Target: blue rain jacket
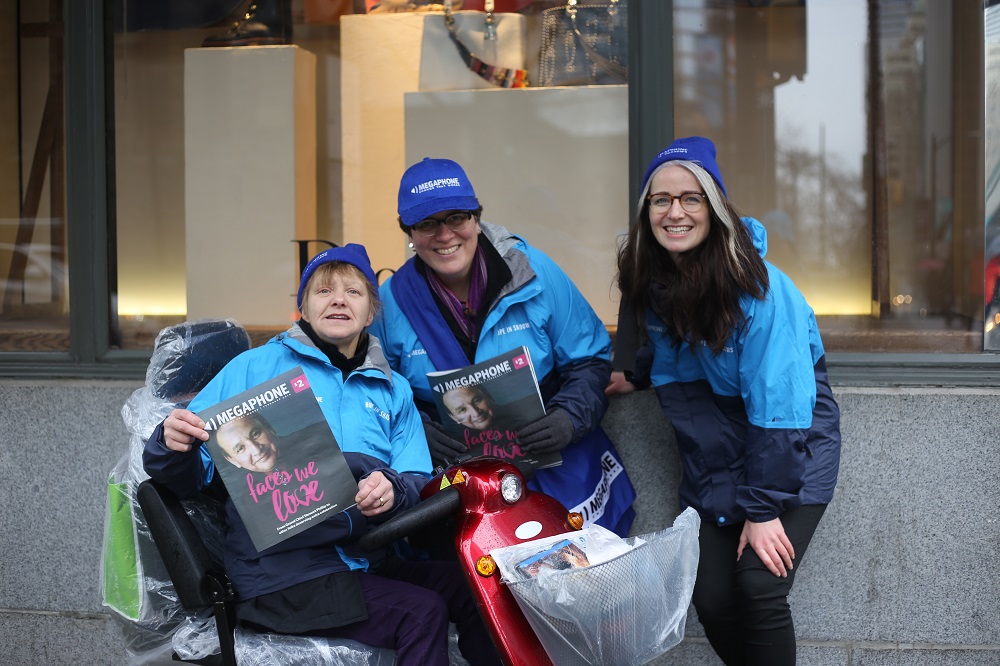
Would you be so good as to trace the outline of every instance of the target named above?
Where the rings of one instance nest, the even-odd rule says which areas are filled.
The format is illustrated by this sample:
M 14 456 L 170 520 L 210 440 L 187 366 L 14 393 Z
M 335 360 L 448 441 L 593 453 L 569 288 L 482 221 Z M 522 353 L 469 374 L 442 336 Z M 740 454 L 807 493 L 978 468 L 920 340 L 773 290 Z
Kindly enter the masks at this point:
M 559 407 L 568 413 L 573 422 L 576 440 L 598 426 L 607 408 L 607 400 L 603 392 L 609 377 L 611 342 L 607 330 L 583 296 L 565 273 L 547 255 L 501 227 L 481 222 L 483 232 L 507 263 L 513 276 L 486 317 L 477 345 L 475 362 L 486 360 L 522 345 L 529 348 L 533 366 L 540 383 L 547 408 Z M 435 367 L 413 327 L 397 303 L 391 286 L 393 277 L 381 286 L 382 311 L 371 327 L 371 333 L 381 339 L 388 363 L 408 380 L 417 398 L 431 404 L 435 402 L 426 376 L 430 371 L 454 369 Z
M 611 342 L 605 326 L 569 277 L 550 257 L 500 226 L 481 222 L 482 232 L 511 269 L 512 278 L 491 306 L 479 336 L 474 362 L 484 361 L 521 345 L 528 347 L 547 410 L 558 407 L 568 414 L 574 426 L 573 443 L 563 451 L 562 466 L 537 471 L 530 485 L 559 499 L 569 509 L 577 508 L 607 528 L 627 532 L 632 518 L 631 505 L 636 495 L 614 446 L 599 427 L 608 405 L 604 390 L 609 380 Z M 393 276 L 381 286 L 382 311 L 371 327 L 372 334 L 379 337 L 390 365 L 408 379 L 417 399 L 430 404 L 434 403 L 426 373 L 454 368 L 436 368 L 413 326 L 397 302 L 392 286 Z M 424 307 L 437 309 L 432 301 Z M 445 326 L 441 334 L 452 335 Z
M 703 517 L 721 525 L 742 521 L 765 522 L 800 504 L 825 504 L 831 501 L 839 470 L 840 445 L 839 409 L 829 387 L 823 347 L 813 310 L 791 280 L 773 265 L 766 263 L 770 284 L 763 301 L 745 295 L 741 303 L 746 320 L 745 328 L 733 334 L 718 357 L 706 345 L 673 347 L 663 322 L 650 310 L 646 316 L 646 328 L 653 355 L 650 378 L 664 412 L 675 428 L 683 466 L 681 505 L 694 507 Z M 743 218 L 762 257 L 766 254 L 766 231 L 754 218 Z
M 247 351 L 232 360 L 191 402 L 188 408 L 195 413 L 289 370 L 301 365 L 356 479 L 380 470 L 393 485 L 395 500 L 393 510 L 379 517 L 380 523 L 419 502 L 419 491 L 430 476 L 431 464 L 422 424 L 406 380 L 391 372 L 377 339 L 369 335 L 369 349 L 364 363 L 346 378 L 295 324 L 260 347 Z M 368 529 L 368 522 L 355 506 L 258 553 L 231 499 L 226 501 L 228 523 L 223 564 L 241 601 L 336 572 L 366 569 L 382 560 L 379 553 L 371 563 L 355 543 Z M 215 466 L 205 447 L 195 447 L 189 454 L 170 451 L 164 444 L 161 423 L 147 443 L 142 459 L 147 473 L 182 497 L 192 497 L 212 480 Z

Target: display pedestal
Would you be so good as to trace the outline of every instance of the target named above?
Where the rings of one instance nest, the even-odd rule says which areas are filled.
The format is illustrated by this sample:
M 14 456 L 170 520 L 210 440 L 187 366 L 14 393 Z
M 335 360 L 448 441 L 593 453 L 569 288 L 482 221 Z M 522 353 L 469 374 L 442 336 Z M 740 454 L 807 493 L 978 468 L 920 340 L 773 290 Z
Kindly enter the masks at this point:
M 343 241 L 365 244 L 375 271 L 385 268 L 396 269 L 405 261 L 406 239 L 396 224 L 398 183 L 405 169 L 404 92 L 419 90 L 422 23 L 403 13 L 398 14 L 344 16 L 341 22 L 341 110 L 343 170 Z
M 293 239 L 316 239 L 316 56 L 296 46 L 191 48 L 185 51 L 184 95 L 187 318 L 232 317 L 245 325 L 282 326 L 294 319 L 299 273 L 297 248 Z
M 617 324 L 617 289 L 613 287 L 617 236 L 626 233 L 633 213 L 628 197 L 628 98 L 626 85 L 592 86 L 412 93 L 405 95 L 406 161 L 411 164 L 426 156 L 453 158 L 464 167 L 484 208 L 483 220 L 502 225 L 544 251 L 566 271 L 606 325 Z

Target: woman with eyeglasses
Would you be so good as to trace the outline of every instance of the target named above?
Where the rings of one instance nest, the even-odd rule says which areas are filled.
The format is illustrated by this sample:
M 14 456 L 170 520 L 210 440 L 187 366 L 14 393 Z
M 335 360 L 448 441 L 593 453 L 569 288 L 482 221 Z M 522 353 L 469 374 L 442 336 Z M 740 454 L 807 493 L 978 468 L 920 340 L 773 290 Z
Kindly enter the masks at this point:
M 415 255 L 379 288 L 384 310 L 373 326 L 391 366 L 409 381 L 423 418 L 431 457 L 437 466 L 446 466 L 468 450 L 465 444 L 449 437 L 442 428 L 429 385 L 427 372 L 462 368 L 524 345 L 529 348 L 547 412 L 544 417 L 518 430 L 519 447 L 531 454 L 561 452 L 562 465 L 536 471 L 528 486 L 557 498 L 570 510 L 580 510 L 586 519 L 626 536 L 633 520 L 635 492 L 613 445 L 599 426 L 608 404 L 604 391 L 610 377 L 610 339 L 606 328 L 571 280 L 548 256 L 505 228 L 481 220 L 483 209 L 463 168 L 452 160 L 427 158 L 408 168 L 401 179 L 398 198 L 399 226 L 410 239 Z
M 808 545 L 834 491 L 838 473 L 840 449 L 839 410 L 828 383 L 823 346 L 812 309 L 790 279 L 765 260 L 766 232 L 756 219 L 740 216 L 727 196 L 712 142 L 700 136 L 678 139 L 654 158 L 645 173 L 637 217 L 618 253 L 618 279 L 622 300 L 613 377 L 608 394 L 626 393 L 652 383 L 665 414 L 674 426 L 683 468 L 680 503 L 701 513 L 700 559 L 693 601 L 710 643 L 726 665 L 794 665 L 797 646 L 787 597 Z

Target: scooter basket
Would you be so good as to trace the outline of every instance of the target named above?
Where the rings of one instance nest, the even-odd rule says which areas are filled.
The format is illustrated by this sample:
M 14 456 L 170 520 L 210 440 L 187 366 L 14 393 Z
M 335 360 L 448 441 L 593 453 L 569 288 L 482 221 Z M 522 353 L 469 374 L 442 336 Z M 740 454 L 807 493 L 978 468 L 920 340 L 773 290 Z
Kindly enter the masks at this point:
M 695 511 L 688 509 L 677 518 L 670 529 L 626 540 L 627 545 L 639 544 L 624 554 L 599 564 L 583 568 L 558 571 L 532 579 L 508 582 L 509 588 L 552 662 L 558 666 L 584 664 L 607 666 L 631 666 L 648 662 L 683 640 L 686 617 L 696 576 L 699 553 L 698 538 L 700 519 Z

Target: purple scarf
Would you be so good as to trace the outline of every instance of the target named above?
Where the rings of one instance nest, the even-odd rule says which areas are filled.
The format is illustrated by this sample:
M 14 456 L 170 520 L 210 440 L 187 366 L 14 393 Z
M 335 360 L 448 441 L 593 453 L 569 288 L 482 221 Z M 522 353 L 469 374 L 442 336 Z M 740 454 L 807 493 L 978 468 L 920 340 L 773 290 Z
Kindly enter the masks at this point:
M 478 245 L 472 261 L 469 279 L 470 283 L 466 302 L 461 302 L 455 295 L 441 280 L 434 271 L 428 267 L 426 273 L 428 283 L 432 291 L 446 307 L 451 315 L 468 339 L 474 342 L 478 339 L 475 322 L 485 290 L 487 274 L 485 253 L 481 245 Z

